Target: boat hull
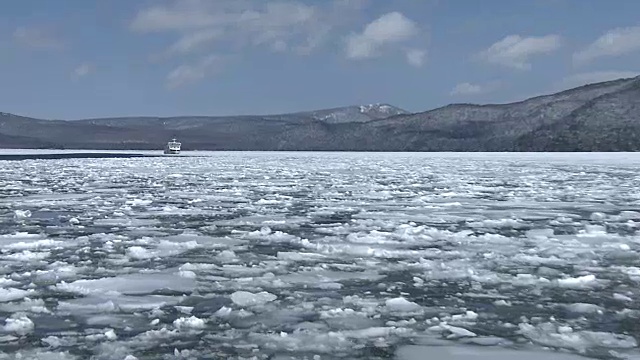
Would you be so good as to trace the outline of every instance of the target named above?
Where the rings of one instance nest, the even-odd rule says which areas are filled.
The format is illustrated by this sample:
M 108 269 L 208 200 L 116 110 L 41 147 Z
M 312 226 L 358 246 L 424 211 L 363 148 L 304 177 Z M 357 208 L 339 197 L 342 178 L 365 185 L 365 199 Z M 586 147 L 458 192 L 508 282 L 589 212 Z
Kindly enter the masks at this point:
M 181 144 L 182 143 L 178 142 L 175 138 L 173 139 L 167 143 L 164 149 L 164 154 L 179 154 L 181 149 Z

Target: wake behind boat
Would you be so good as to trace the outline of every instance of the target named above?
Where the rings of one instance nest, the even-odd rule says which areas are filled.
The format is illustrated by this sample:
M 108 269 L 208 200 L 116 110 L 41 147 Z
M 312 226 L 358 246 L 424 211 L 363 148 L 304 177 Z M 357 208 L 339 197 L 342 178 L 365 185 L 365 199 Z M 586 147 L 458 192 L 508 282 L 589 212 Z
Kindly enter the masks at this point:
M 179 154 L 181 149 L 181 143 L 176 140 L 177 139 L 172 139 L 172 140 L 168 142 L 164 150 L 164 154 Z

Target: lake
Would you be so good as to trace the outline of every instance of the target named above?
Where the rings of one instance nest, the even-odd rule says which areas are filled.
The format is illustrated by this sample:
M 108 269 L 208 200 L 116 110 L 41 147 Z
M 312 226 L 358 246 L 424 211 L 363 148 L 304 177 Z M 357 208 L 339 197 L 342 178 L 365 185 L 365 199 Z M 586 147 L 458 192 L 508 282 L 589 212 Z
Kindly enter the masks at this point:
M 426 353 L 441 359 L 579 358 L 639 359 L 640 325 L 640 153 L 470 153 L 185 152 L 179 156 L 121 159 L 81 159 L 0 161 L 0 351 L 0 358 L 81 359 L 198 359 L 202 358 L 313 359 L 423 359 Z M 11 150 L 2 153 L 42 153 L 47 151 Z

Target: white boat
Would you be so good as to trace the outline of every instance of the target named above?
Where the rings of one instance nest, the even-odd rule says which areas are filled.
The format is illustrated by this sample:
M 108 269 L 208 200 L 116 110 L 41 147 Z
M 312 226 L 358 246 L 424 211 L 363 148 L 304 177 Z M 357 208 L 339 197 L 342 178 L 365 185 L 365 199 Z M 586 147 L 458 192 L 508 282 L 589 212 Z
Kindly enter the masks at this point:
M 179 154 L 181 149 L 181 143 L 177 141 L 175 140 L 177 139 L 173 139 L 167 143 L 167 145 L 164 150 L 164 154 Z

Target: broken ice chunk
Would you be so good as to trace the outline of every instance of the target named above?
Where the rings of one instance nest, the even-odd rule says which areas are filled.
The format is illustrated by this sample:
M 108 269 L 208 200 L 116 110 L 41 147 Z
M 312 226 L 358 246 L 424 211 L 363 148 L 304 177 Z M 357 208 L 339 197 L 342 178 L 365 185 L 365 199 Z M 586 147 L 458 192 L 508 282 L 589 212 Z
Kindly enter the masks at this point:
M 273 294 L 267 292 L 253 293 L 245 291 L 237 291 L 231 295 L 231 299 L 233 302 L 235 304 L 242 307 L 255 306 L 263 305 L 269 302 L 276 300 L 277 296 Z

